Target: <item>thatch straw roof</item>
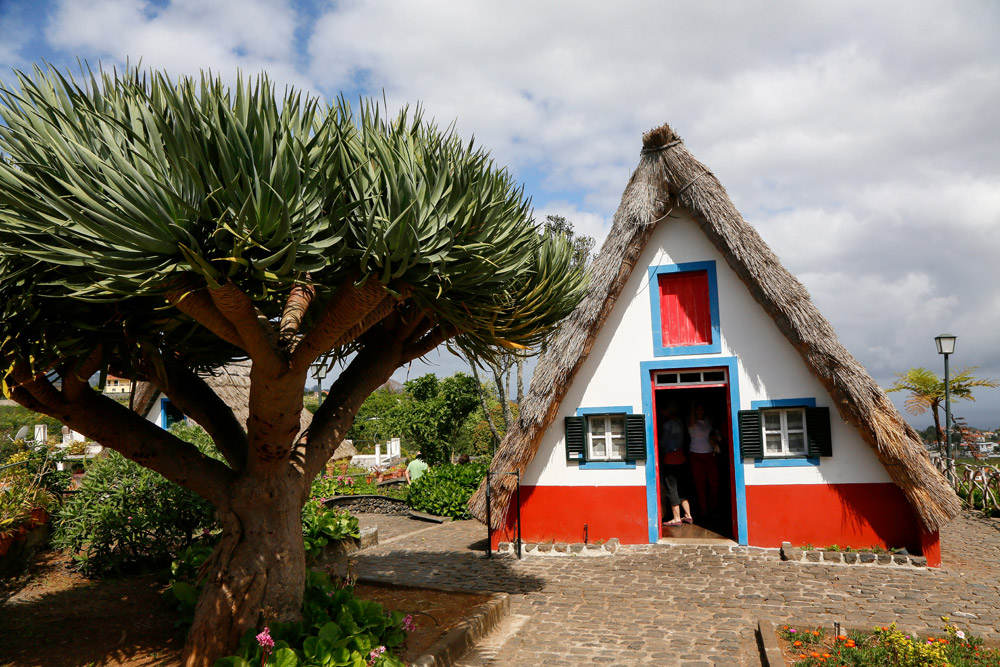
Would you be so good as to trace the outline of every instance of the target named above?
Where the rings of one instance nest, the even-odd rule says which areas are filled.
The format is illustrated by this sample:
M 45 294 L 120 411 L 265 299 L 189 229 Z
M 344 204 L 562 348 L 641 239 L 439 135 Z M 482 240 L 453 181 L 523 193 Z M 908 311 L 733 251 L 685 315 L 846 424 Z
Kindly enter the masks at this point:
M 810 371 L 830 393 L 843 419 L 855 426 L 907 498 L 927 530 L 936 531 L 960 512 L 960 500 L 928 458 L 918 434 L 903 418 L 861 364 L 841 344 L 831 326 L 813 304 L 805 287 L 784 268 L 756 231 L 742 217 L 715 176 L 689 152 L 671 128 L 666 124 L 645 134 L 640 161 L 625 190 L 608 237 L 593 264 L 588 295 L 565 321 L 537 367 L 514 428 L 507 434 L 491 466 L 498 471 L 524 470 L 536 453 L 544 431 L 554 422 L 566 391 L 589 354 L 595 340 L 657 224 L 670 224 L 667 214 L 676 209 L 687 210 L 727 262 L 802 357 Z M 495 528 L 501 526 L 515 484 L 512 476 L 497 476 L 491 486 L 491 502 Z M 485 488 L 482 484 L 470 502 L 471 513 L 485 522 Z
M 204 378 L 209 387 L 229 406 L 245 429 L 249 415 L 250 361 L 234 362 L 217 370 Z M 133 400 L 133 409 L 145 416 L 152 408 L 159 391 L 151 382 L 140 382 L 134 391 Z M 358 453 L 349 439 L 340 444 L 330 460 L 337 460 L 354 456 Z M 303 409 L 300 418 L 300 434 L 311 425 L 312 415 L 307 409 Z

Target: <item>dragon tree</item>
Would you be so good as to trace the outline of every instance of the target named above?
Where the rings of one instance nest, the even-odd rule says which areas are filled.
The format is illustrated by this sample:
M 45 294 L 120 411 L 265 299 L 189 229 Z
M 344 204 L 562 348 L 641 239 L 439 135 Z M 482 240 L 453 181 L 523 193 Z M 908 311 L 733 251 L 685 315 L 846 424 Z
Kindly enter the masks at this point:
M 583 279 L 565 239 L 545 239 L 533 225 L 524 191 L 484 151 L 406 110 L 392 115 L 374 103 L 327 102 L 291 89 L 278 96 L 265 74 L 228 86 L 212 75 L 174 80 L 158 71 L 91 72 L 75 79 L 54 69 L 35 69 L 0 87 L 0 373 L 3 393 L 28 408 L 48 415 L 208 499 L 217 509 L 222 529 L 185 649 L 185 665 L 208 665 L 229 652 L 266 609 L 273 620 L 293 620 L 300 616 L 306 567 L 299 518 L 311 484 L 341 441 L 365 398 L 399 367 L 445 343 L 464 354 L 482 358 L 538 344 L 582 297 Z M 225 460 L 214 460 L 89 386 L 99 372 L 152 383 L 209 433 Z M 214 369 L 243 358 L 251 360 L 249 410 L 246 428 L 202 379 Z M 340 365 L 341 370 L 307 431 L 299 432 L 304 386 L 314 364 Z

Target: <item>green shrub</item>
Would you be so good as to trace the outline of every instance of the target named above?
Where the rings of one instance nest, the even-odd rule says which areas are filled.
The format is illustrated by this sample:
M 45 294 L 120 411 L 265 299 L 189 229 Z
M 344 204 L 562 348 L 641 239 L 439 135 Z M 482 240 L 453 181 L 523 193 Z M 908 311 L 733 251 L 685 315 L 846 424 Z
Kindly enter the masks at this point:
M 108 457 L 89 467 L 78 492 L 65 504 L 56 521 L 53 542 L 57 548 L 72 551 L 79 568 L 90 576 L 96 576 L 146 570 L 166 565 L 177 550 L 191 544 L 197 535 L 213 524 L 214 511 L 210 504 L 195 494 L 167 480 L 160 475 L 113 452 Z
M 358 520 L 345 510 L 335 510 L 327 508 L 319 500 L 310 499 L 305 504 L 302 510 L 302 531 L 307 560 L 314 560 L 321 554 L 323 549 L 328 543 L 350 537 L 360 537 Z
M 209 503 L 196 494 L 129 460 L 114 451 L 109 456 L 90 464 L 79 491 L 60 509 L 54 525 L 53 544 L 60 549 L 71 551 L 79 569 L 90 577 L 150 570 L 167 565 L 177 551 L 193 543 L 196 537 L 214 525 L 214 510 Z
M 242 638 L 236 655 L 223 658 L 216 662 L 216 667 L 247 667 L 264 664 L 292 667 L 311 665 L 348 666 L 403 667 L 403 663 L 392 651 L 404 643 L 411 620 L 399 612 L 387 613 L 380 604 L 356 598 L 349 582 L 333 582 L 325 572 L 311 571 L 307 574 L 302 623 L 273 623 L 260 629 L 249 629 Z
M 22 426 L 29 426 L 29 437 L 33 437 L 33 425 L 38 424 L 47 424 L 49 435 L 58 436 L 61 431 L 63 424 L 54 418 L 34 412 L 20 405 L 0 405 L 0 439 L 9 442 L 8 435 L 11 439 Z
M 418 479 L 409 486 L 407 502 L 411 508 L 440 516 L 446 516 L 456 519 L 470 519 L 467 503 L 483 479 L 489 467 L 489 461 L 481 461 L 461 465 L 447 464 L 431 467 Z

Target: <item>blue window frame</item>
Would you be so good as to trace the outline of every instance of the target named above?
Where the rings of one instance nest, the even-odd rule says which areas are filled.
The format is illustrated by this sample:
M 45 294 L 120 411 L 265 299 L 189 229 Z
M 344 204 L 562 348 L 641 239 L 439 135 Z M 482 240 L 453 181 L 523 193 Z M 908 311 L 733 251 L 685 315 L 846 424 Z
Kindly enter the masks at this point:
M 620 460 L 592 461 L 581 461 L 579 465 L 579 470 L 635 469 L 636 465 L 635 461 Z M 580 408 L 576 409 L 576 416 L 581 417 L 585 417 L 593 415 L 622 415 L 633 414 L 633 410 L 632 406 L 604 406 L 602 407 Z
M 655 357 L 703 354 L 716 354 L 721 353 L 718 294 L 716 261 L 708 261 L 652 266 L 648 270 L 648 285 L 651 305 L 653 349 Z M 688 272 L 705 271 L 708 277 L 709 305 L 711 321 L 711 343 L 702 345 L 664 346 L 660 298 L 659 276 L 665 274 Z
M 820 457 L 793 456 L 791 457 L 776 457 L 754 458 L 754 468 L 785 467 L 816 467 L 820 465 Z M 755 410 L 799 407 L 816 408 L 816 399 L 812 397 L 802 398 L 763 400 L 751 401 L 751 409 Z

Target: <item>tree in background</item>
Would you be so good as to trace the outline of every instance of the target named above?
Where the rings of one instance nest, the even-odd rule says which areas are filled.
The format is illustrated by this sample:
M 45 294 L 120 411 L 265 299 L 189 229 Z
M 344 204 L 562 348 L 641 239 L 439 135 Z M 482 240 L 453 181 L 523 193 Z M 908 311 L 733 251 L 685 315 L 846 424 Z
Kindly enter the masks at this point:
M 470 414 L 477 406 L 478 402 L 475 383 L 472 377 L 460 372 L 439 381 L 435 374 L 427 374 L 403 384 L 407 394 L 399 404 L 394 422 L 411 451 L 421 450 L 423 459 L 432 465 L 450 462 L 460 428 Z
M 934 423 L 934 429 L 939 453 L 943 454 L 944 433 L 941 427 L 938 411 L 945 399 L 945 385 L 943 380 L 930 370 L 917 366 L 897 375 L 896 382 L 885 391 L 890 392 L 905 391 L 909 393 L 903 405 L 910 414 L 919 415 L 931 411 Z M 999 387 L 1000 381 L 976 378 L 971 374 L 978 368 L 974 366 L 961 369 L 949 378 L 951 400 L 975 400 L 971 390 L 980 387 Z
M 82 85 L 53 70 L 36 69 L 33 76 L 17 72 L 16 88 L 0 87 L 0 350 L 0 385 L 4 394 L 32 410 L 56 417 L 68 426 L 202 496 L 214 505 L 222 528 L 221 539 L 205 566 L 206 582 L 184 650 L 185 665 L 211 665 L 261 621 L 263 609 L 277 622 L 300 619 L 306 570 L 300 512 L 312 482 L 345 436 L 365 398 L 399 367 L 446 342 L 469 356 L 492 361 L 499 350 L 536 347 L 583 296 L 583 280 L 567 241 L 540 236 L 520 188 L 479 149 L 405 111 L 390 118 L 376 105 L 363 103 L 356 114 L 343 99 L 329 105 L 288 88 L 280 99 L 266 75 L 229 89 L 217 78 L 171 80 L 160 72 L 87 73 Z M 152 383 L 208 432 L 224 459 L 216 460 L 88 386 L 96 372 Z M 247 357 L 252 361 L 246 428 L 199 375 Z M 299 433 L 304 387 L 314 363 L 344 366 L 306 432 Z

